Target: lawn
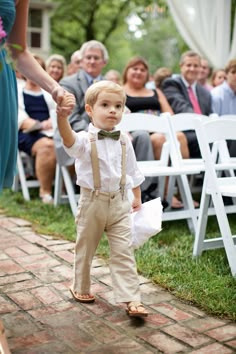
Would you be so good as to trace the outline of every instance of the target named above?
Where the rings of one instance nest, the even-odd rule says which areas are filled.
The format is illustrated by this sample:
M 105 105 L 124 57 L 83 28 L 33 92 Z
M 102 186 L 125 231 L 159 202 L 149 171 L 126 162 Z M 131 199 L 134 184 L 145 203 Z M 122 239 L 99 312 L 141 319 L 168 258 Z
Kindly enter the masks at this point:
M 139 273 L 166 289 L 179 298 L 187 302 L 195 305 L 209 314 L 236 321 L 236 278 L 232 278 L 225 253 L 224 249 L 205 251 L 201 257 L 197 259 L 192 259 L 193 236 L 189 232 L 186 221 L 172 221 L 163 223 L 163 230 L 156 236 L 150 239 L 145 245 L 135 252 Z M 29 202 L 25 202 L 22 197 L 21 193 L 15 193 L 6 189 L 0 197 L 0 208 L 4 210 L 5 214 L 11 216 L 16 216 L 28 220 L 32 222 L 34 230 L 41 233 L 45 233 L 69 240 L 75 240 L 75 228 L 74 219 L 68 205 L 63 205 L 56 208 L 52 206 L 44 205 L 36 198 Z M 100 243 L 97 253 L 108 260 L 109 254 L 108 244 L 105 236 Z M 208 228 L 209 235 L 213 234 L 218 231 L 217 223 L 215 217 L 210 217 Z M 233 233 L 236 234 L 236 219 L 235 214 L 229 217 Z

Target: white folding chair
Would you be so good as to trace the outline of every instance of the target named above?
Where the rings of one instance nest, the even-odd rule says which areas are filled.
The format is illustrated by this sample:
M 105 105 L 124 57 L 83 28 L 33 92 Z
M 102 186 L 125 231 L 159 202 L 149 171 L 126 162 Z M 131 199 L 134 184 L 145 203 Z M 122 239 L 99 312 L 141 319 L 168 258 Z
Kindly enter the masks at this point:
M 25 200 L 29 201 L 30 199 L 30 194 L 29 189 L 32 188 L 39 188 L 39 182 L 36 177 L 33 179 L 27 179 L 27 177 L 25 171 L 25 166 L 23 165 L 28 164 L 33 170 L 33 162 L 31 157 L 23 152 L 18 150 L 17 155 L 17 174 L 14 179 L 12 190 L 16 192 L 22 189 L 22 193 Z
M 72 212 L 75 217 L 76 217 L 78 200 L 80 195 L 75 192 L 75 187 L 68 169 L 66 165 L 61 165 L 57 159 L 54 189 L 54 206 L 58 206 L 59 204 L 68 203 L 69 203 Z M 70 158 L 72 160 L 68 161 L 68 165 L 73 165 L 74 163 L 74 159 Z
M 185 113 L 177 114 L 172 116 L 169 114 L 165 113 L 165 115 L 168 119 L 170 126 L 170 130 L 172 131 L 171 146 L 170 152 L 172 164 L 177 167 L 183 166 L 187 166 L 193 169 L 193 173 L 192 176 L 198 176 L 199 172 L 194 171 L 199 169 L 204 179 L 205 166 L 204 162 L 202 158 L 195 158 L 183 159 L 180 150 L 179 143 L 176 136 L 176 131 L 196 130 L 195 119 L 203 121 L 201 122 L 206 122 L 213 119 L 222 119 L 216 115 L 209 116 L 210 117 L 193 113 Z M 218 161 L 222 163 L 228 164 L 235 160 L 229 156 L 228 150 L 226 146 L 224 148 L 224 142 L 218 142 L 213 145 L 212 154 L 214 162 Z M 168 193 L 168 198 L 170 199 L 174 192 L 175 180 L 174 176 L 169 180 Z M 225 206 L 227 213 L 234 213 L 236 209 L 236 201 L 233 206 L 229 205 Z M 215 215 L 215 211 L 214 207 L 208 207 L 208 215 Z M 222 175 L 223 172 L 216 163 L 215 167 L 218 171 L 217 170 L 218 175 Z M 192 194 L 197 191 L 201 193 L 202 187 L 198 190 L 191 187 Z M 234 171 L 230 170 L 224 172 L 228 175 L 230 173 L 234 175 Z M 195 209 L 196 215 L 199 213 L 199 209 Z
M 180 150 L 180 146 L 176 134 L 178 132 L 184 132 L 188 130 L 194 130 L 195 132 L 195 128 L 194 119 L 196 118 L 205 120 L 210 118 L 207 116 L 201 115 L 194 113 L 181 113 L 173 115 L 167 114 L 168 120 L 169 118 L 170 128 L 172 132 L 172 138 L 171 142 L 172 142 L 173 149 L 171 150 L 172 162 L 175 166 L 184 165 L 192 166 L 193 170 L 193 174 L 189 176 L 189 180 L 190 186 L 192 193 L 201 192 L 201 186 L 195 187 L 195 181 L 200 178 L 202 179 L 205 167 L 202 158 L 193 158 L 183 159 Z M 173 194 L 173 189 L 175 182 L 173 177 L 170 181 L 169 192 L 171 194 Z M 195 167 L 193 166 L 197 166 L 196 169 L 202 171 L 199 173 L 194 172 Z
M 127 114 L 124 114 L 121 123 L 116 127 L 124 131 L 129 132 L 140 130 L 144 130 L 150 132 L 156 132 L 164 134 L 166 138 L 166 142 L 163 147 L 160 160 L 148 161 L 138 161 L 138 165 L 143 174 L 147 177 L 154 176 L 159 177 L 159 196 L 164 197 L 164 191 L 165 177 L 170 176 L 175 176 L 180 190 L 180 195 L 184 205 L 184 208 L 180 210 L 169 210 L 165 209 L 163 215 L 163 221 L 186 219 L 188 223 L 189 228 L 192 233 L 195 233 L 196 229 L 197 219 L 189 186 L 187 175 L 192 173 L 192 166 L 188 167 L 189 166 L 168 166 L 170 154 L 170 143 L 172 138 L 168 120 L 165 116 L 161 117 L 158 117 L 154 115 L 141 113 L 131 113 Z M 201 171 L 196 169 L 195 169 L 196 173 Z
M 201 152 L 205 165 L 205 177 L 203 187 L 196 233 L 193 251 L 193 256 L 199 256 L 205 250 L 224 247 L 226 252 L 231 271 L 233 276 L 236 276 L 236 235 L 232 235 L 228 219 L 223 200 L 223 196 L 232 197 L 236 197 L 236 176 L 222 177 L 217 174 L 215 163 L 212 158 L 212 154 L 210 149 L 209 144 L 217 144 L 218 141 L 231 140 L 236 140 L 236 120 L 228 119 L 213 119 L 205 123 L 199 120 L 195 120 L 196 131 Z M 220 237 L 210 238 L 206 238 L 206 231 L 208 216 L 208 210 L 210 198 L 211 198 L 215 209 L 215 213 L 220 231 Z M 219 161 L 217 165 L 217 169 L 223 171 L 236 169 L 236 162 L 232 161 L 226 162 Z
M 222 145 L 219 149 L 219 159 L 220 157 L 221 161 L 236 162 L 236 157 L 231 157 L 227 148 L 226 150 Z M 220 119 L 229 119 L 236 120 L 236 114 L 234 115 L 223 115 L 218 118 Z M 228 176 L 232 176 L 234 175 L 234 171 L 233 170 L 229 170 L 231 171 L 228 171 Z

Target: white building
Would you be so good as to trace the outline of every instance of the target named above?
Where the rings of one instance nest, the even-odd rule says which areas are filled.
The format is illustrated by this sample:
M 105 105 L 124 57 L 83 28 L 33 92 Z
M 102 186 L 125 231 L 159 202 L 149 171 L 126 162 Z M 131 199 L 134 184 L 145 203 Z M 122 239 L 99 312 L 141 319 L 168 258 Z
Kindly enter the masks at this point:
M 43 57 L 43 58 L 47 58 L 49 56 L 51 47 L 50 42 L 50 18 L 55 8 L 55 3 L 45 0 L 30 0 L 29 11 L 29 18 L 27 36 L 27 40 L 30 51 Z

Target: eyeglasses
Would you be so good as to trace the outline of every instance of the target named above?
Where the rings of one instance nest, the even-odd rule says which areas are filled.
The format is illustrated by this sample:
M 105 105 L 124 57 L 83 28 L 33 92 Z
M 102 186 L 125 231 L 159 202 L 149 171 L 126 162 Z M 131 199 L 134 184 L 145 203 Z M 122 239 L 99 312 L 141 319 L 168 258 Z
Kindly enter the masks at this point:
M 93 59 L 94 61 L 98 61 L 103 60 L 103 58 L 99 56 L 93 55 L 88 55 L 83 58 L 87 61 L 89 61 Z

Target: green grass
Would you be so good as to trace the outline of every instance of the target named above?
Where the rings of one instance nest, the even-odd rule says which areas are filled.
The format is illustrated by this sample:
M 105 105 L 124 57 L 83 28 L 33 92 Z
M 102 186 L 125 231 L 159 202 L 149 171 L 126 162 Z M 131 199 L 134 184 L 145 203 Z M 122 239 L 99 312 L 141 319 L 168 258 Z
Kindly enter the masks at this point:
M 179 298 L 197 306 L 208 313 L 220 317 L 236 320 L 236 278 L 232 277 L 230 271 L 224 249 L 205 251 L 202 256 L 197 259 L 192 259 L 193 236 L 189 232 L 186 221 L 173 221 L 163 223 L 163 229 L 160 234 L 150 239 L 145 245 L 135 252 L 139 272 L 144 276 L 168 290 Z M 75 240 L 75 228 L 74 219 L 68 205 L 63 205 L 56 208 L 52 206 L 44 205 L 35 197 L 29 202 L 25 202 L 22 197 L 21 193 L 16 193 L 6 190 L 0 197 L 0 208 L 3 209 L 6 215 L 19 217 L 31 221 L 36 232 L 45 233 L 69 240 Z M 107 259 L 109 255 L 108 243 L 105 237 L 103 237 L 98 248 L 97 253 L 101 256 Z M 209 236 L 218 231 L 217 223 L 215 217 L 210 217 L 207 231 Z M 233 233 L 236 234 L 236 219 L 235 215 L 230 215 L 229 218 Z

